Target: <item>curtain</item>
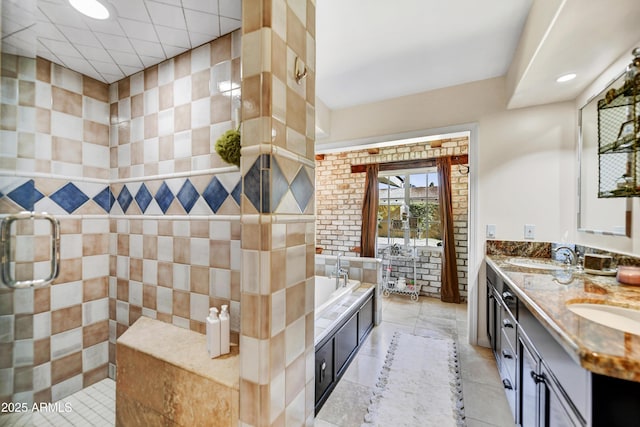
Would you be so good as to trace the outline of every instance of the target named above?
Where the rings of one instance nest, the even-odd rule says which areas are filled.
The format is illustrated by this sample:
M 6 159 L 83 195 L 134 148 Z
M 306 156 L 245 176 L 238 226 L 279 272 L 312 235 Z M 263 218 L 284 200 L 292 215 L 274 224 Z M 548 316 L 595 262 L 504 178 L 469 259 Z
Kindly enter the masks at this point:
M 441 157 L 436 160 L 438 173 L 439 185 L 439 197 L 440 213 L 442 229 L 442 244 L 443 248 L 441 280 L 441 300 L 445 302 L 460 303 L 455 245 L 454 236 L 453 217 L 451 187 L 451 157 Z
M 362 222 L 360 246 L 360 253 L 361 257 L 376 257 L 377 220 L 379 195 L 378 180 L 379 164 L 369 164 L 366 168 L 365 191 L 362 207 Z

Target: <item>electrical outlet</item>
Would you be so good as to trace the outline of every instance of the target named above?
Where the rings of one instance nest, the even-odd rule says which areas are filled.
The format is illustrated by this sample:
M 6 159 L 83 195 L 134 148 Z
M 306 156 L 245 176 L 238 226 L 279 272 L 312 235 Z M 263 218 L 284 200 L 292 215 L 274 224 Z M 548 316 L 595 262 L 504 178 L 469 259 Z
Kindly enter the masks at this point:
M 490 239 L 494 239 L 496 236 L 496 225 L 494 224 L 487 224 L 486 227 L 486 237 Z
M 535 237 L 535 225 L 529 224 L 525 224 L 524 229 L 524 238 L 527 239 L 534 239 Z

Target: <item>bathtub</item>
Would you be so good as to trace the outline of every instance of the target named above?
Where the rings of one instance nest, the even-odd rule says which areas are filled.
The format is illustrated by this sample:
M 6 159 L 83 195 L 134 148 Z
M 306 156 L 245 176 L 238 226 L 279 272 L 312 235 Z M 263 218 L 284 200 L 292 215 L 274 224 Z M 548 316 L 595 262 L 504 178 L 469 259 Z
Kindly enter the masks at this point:
M 346 288 L 342 286 L 343 280 L 341 278 L 339 287 L 336 290 L 336 279 L 323 276 L 315 276 L 315 317 L 317 318 L 325 309 L 333 304 L 337 300 L 344 295 L 351 292 L 359 287 L 361 281 L 355 280 L 348 280 Z

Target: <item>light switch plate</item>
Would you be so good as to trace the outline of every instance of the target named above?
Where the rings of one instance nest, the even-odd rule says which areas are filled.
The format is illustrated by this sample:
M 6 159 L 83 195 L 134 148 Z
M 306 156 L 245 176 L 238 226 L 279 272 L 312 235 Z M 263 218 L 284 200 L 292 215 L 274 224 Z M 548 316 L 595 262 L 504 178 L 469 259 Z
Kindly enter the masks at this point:
M 486 227 L 486 237 L 492 239 L 494 239 L 496 236 L 496 225 L 494 224 L 487 224 Z
M 535 237 L 535 225 L 531 224 L 525 224 L 524 229 L 524 238 L 527 239 L 534 239 Z

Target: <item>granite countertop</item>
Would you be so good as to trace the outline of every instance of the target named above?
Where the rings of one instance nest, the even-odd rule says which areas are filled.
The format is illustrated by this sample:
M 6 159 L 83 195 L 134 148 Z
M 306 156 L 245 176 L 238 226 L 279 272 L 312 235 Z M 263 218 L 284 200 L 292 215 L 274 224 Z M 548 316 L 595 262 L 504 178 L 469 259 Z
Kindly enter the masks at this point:
M 239 353 L 237 345 L 231 345 L 230 353 L 213 359 L 209 357 L 206 347 L 206 335 L 182 328 L 163 322 L 142 316 L 117 339 L 117 345 L 124 345 L 196 374 L 210 379 L 227 387 L 239 390 Z
M 592 372 L 609 376 L 640 382 L 640 336 L 604 326 L 579 316 L 568 309 L 565 304 L 578 303 L 590 303 L 605 304 L 632 308 L 640 310 L 640 287 L 624 285 L 617 282 L 615 276 L 600 276 L 566 271 L 556 272 L 514 266 L 506 261 L 512 256 L 487 255 L 486 259 L 512 287 L 514 291 L 520 299 L 542 323 L 577 363 Z M 566 285 L 559 282 L 570 281 Z

